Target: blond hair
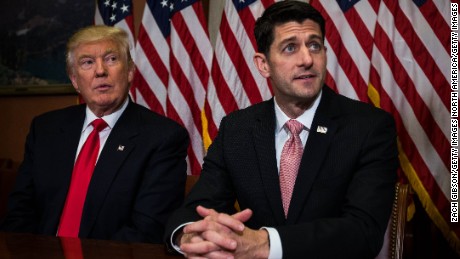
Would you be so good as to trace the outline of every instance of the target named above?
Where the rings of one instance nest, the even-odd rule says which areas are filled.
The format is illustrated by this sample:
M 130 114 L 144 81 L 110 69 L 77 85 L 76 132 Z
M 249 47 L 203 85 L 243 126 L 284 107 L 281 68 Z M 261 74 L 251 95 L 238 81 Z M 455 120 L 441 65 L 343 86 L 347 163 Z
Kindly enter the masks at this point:
M 92 43 L 94 42 L 108 40 L 114 42 L 118 49 L 121 53 L 122 57 L 127 59 L 128 67 L 130 67 L 133 65 L 133 61 L 129 51 L 130 50 L 129 37 L 127 33 L 122 29 L 117 27 L 113 27 L 104 25 L 94 25 L 83 28 L 79 30 L 71 36 L 67 43 L 66 58 L 66 67 L 68 75 L 72 74 L 72 70 L 74 63 L 74 50 L 82 44 Z

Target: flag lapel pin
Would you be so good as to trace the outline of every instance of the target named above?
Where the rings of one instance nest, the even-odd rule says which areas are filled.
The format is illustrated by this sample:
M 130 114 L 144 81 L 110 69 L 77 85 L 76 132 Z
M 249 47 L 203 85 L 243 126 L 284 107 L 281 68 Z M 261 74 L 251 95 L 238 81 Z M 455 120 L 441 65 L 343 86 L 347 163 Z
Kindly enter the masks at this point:
M 121 145 L 119 145 L 117 151 L 123 151 L 124 150 L 125 146 Z
M 318 134 L 319 133 L 326 134 L 328 129 L 327 128 L 327 127 L 322 126 L 318 126 L 317 129 Z

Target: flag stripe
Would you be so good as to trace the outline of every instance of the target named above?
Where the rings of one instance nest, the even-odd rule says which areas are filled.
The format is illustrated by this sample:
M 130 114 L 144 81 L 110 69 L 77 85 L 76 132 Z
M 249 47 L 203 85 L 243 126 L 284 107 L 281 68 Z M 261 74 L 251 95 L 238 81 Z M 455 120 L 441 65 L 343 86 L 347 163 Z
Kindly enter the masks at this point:
M 156 55 L 151 52 L 155 52 L 154 46 L 143 45 L 145 46 L 137 46 L 136 52 L 137 58 L 136 64 L 137 68 L 137 72 L 134 77 L 133 82 L 133 88 L 140 88 L 140 92 L 144 95 L 144 99 L 149 100 L 153 98 L 157 101 L 152 101 L 150 108 L 151 109 L 161 114 L 166 114 L 166 101 L 167 97 L 166 86 L 168 82 L 168 78 L 164 78 L 163 73 L 168 73 L 165 67 L 163 67 L 161 62 L 155 62 L 145 57 L 153 57 Z M 148 90 L 151 85 L 155 85 L 155 91 L 152 89 Z M 145 47 L 149 51 L 143 52 Z M 162 77 L 157 76 L 162 74 Z
M 256 103 L 261 102 L 262 98 L 259 91 L 252 91 L 251 89 L 257 88 L 257 86 L 251 74 L 250 76 L 250 69 L 248 65 L 245 60 L 244 55 L 238 47 L 238 42 L 234 36 L 233 32 L 230 27 L 227 26 L 228 22 L 225 17 L 222 17 L 221 30 L 221 35 L 225 35 L 225 40 L 222 41 L 226 49 L 232 49 L 232 54 L 228 56 L 233 64 L 234 67 L 238 67 L 241 68 L 237 70 L 238 77 L 245 79 L 244 84 L 240 83 L 237 85 L 243 87 L 244 91 L 243 93 L 239 88 L 240 87 L 235 87 L 237 91 L 233 91 L 234 95 L 237 100 L 243 97 L 241 95 L 247 96 L 250 103 Z
M 159 80 L 161 80 L 161 83 L 166 86 L 168 83 L 169 68 L 165 64 L 169 64 L 169 58 L 160 55 L 162 54 L 160 53 L 169 52 L 169 48 L 166 42 L 162 42 L 161 44 L 154 45 L 154 42 L 149 39 L 148 33 L 145 29 L 144 25 L 140 25 L 139 40 L 142 44 L 138 46 L 139 53 L 137 53 L 138 59 L 142 58 L 148 60 L 148 64 L 144 64 L 144 66 L 140 68 L 144 71 L 153 70 Z M 157 47 L 162 45 L 162 48 Z M 149 28 L 150 30 L 153 26 Z
M 434 170 L 439 170 L 436 168 L 428 168 L 429 163 L 437 163 L 434 159 L 430 161 L 423 159 L 419 150 L 414 141 L 420 139 L 420 135 L 422 131 L 420 128 L 408 127 L 403 122 L 410 120 L 415 121 L 412 116 L 406 116 L 402 117 L 399 111 L 401 108 L 396 107 L 393 101 L 394 100 L 398 101 L 398 103 L 403 103 L 396 98 L 391 97 L 386 93 L 386 89 L 383 88 L 380 82 L 383 82 L 373 66 L 371 70 L 371 77 L 375 83 L 374 87 L 379 91 L 381 100 L 382 108 L 392 113 L 395 119 L 398 131 L 398 136 L 401 141 L 400 142 L 407 156 L 411 158 L 411 164 L 416 170 L 419 179 L 422 179 L 427 191 L 430 191 L 431 199 L 441 208 L 445 208 L 440 210 L 447 217 L 445 209 L 448 205 L 448 202 L 444 193 L 439 187 L 434 175 L 429 171 Z M 442 168 L 438 171 L 436 171 L 440 177 L 445 177 L 447 172 L 447 168 Z M 392 94 L 396 96 L 401 93 L 396 93 Z M 443 164 L 438 162 L 436 165 Z M 412 131 L 407 131 L 412 129 Z
M 351 47 L 359 45 L 359 42 L 355 39 L 357 38 L 349 37 L 354 35 L 343 15 L 339 15 L 340 12 L 334 4 L 330 9 L 325 9 L 320 3 L 315 7 L 322 13 L 326 20 L 331 20 L 332 15 L 338 22 L 336 23 L 326 23 L 326 35 L 330 48 L 338 58 L 337 60 L 340 67 L 344 72 L 354 89 L 359 100 L 367 100 L 367 82 L 363 80 L 368 77 L 364 73 L 368 73 L 368 70 L 365 64 L 371 61 L 363 59 L 363 52 L 361 48 Z M 350 52 L 358 51 L 358 53 L 349 54 Z M 335 78 L 337 84 L 342 83 Z M 362 65 L 360 69 L 357 64 Z M 360 60 L 355 60 L 355 58 L 360 58 Z M 349 48 L 345 47 L 350 44 Z M 335 26 L 341 26 L 338 28 Z
M 339 62 L 337 59 L 337 57 L 333 51 L 328 51 L 327 71 L 326 82 L 328 86 L 340 93 L 352 99 L 359 100 L 357 93 L 354 87 L 349 87 L 353 84 L 348 80 L 348 76 L 346 75 L 344 70 L 338 67 Z M 329 46 L 329 42 L 326 38 L 326 46 Z M 336 78 L 340 78 L 340 83 L 335 80 Z
M 417 56 L 421 55 L 418 51 L 424 50 L 418 50 L 410 51 L 411 47 L 404 44 L 405 41 L 401 40 L 399 47 L 393 48 L 391 41 L 386 35 L 393 35 L 395 41 L 399 41 L 401 37 L 398 32 L 390 25 L 383 25 L 384 21 L 380 21 L 383 27 L 378 26 L 376 36 L 380 41 L 376 42 L 376 45 L 384 55 L 387 62 L 393 66 L 393 71 L 398 71 L 397 76 L 399 86 L 404 89 L 404 93 L 408 99 L 414 110 L 417 110 L 418 120 L 424 122 L 426 131 L 433 130 L 432 138 L 432 142 L 439 141 L 440 145 L 435 145 L 446 152 L 451 152 L 445 148 L 449 145 L 447 140 L 450 136 L 450 131 L 441 125 L 449 125 L 450 121 L 450 114 L 446 107 L 439 98 L 436 92 L 433 91 L 435 84 L 427 80 L 427 75 L 435 76 L 422 70 L 422 66 L 417 66 L 411 62 L 404 62 L 404 59 L 414 60 L 412 53 L 417 53 Z M 382 17 L 389 21 L 392 17 L 384 6 L 382 6 Z M 449 162 L 447 162 L 449 155 L 445 153 L 444 157 L 446 166 Z M 389 53 L 384 52 L 384 44 Z M 401 62 L 398 57 L 405 57 Z M 442 84 L 443 82 L 438 81 L 438 84 Z M 444 138 L 439 136 L 445 136 Z
M 409 105 L 410 101 L 407 100 L 404 93 L 400 87 L 395 87 L 397 83 L 391 72 L 391 70 L 383 55 L 375 48 L 374 54 L 380 62 L 374 62 L 374 65 L 378 71 L 385 75 L 384 77 L 380 75 L 380 79 L 382 83 L 383 90 L 388 94 L 393 101 L 398 112 L 401 116 L 404 127 L 409 133 L 412 139 L 416 140 L 415 143 L 416 148 L 421 155 L 431 172 L 436 172 L 440 174 L 446 173 L 448 172 L 444 162 L 437 152 L 436 152 L 424 130 L 417 117 L 418 108 L 414 109 Z M 439 179 L 439 183 L 444 193 L 447 193 L 446 187 L 442 179 Z M 403 142 L 406 139 L 402 139 Z M 375 85 L 373 80 L 373 85 Z
M 414 29 L 417 24 L 422 24 L 425 31 L 428 30 L 429 26 L 424 19 L 417 19 L 416 25 L 406 26 L 412 22 L 408 20 L 405 14 L 394 1 L 385 1 L 386 5 L 382 7 L 388 6 L 388 19 L 385 20 L 391 22 L 389 17 L 394 17 L 395 21 L 391 24 L 396 24 L 396 29 L 402 33 L 403 42 L 409 46 L 413 53 L 417 53 L 418 54 L 412 57 L 417 61 L 425 74 L 430 75 L 431 84 L 437 92 L 447 87 L 434 87 L 437 85 L 449 86 L 447 80 L 450 76 L 449 63 L 441 64 L 437 64 L 433 57 L 436 57 L 442 60 L 448 60 L 450 57 L 438 40 L 433 37 L 432 38 L 433 32 L 427 33 L 417 33 Z M 450 96 L 446 94 L 446 92 L 437 93 L 444 103 L 444 106 L 450 106 Z M 428 42 L 434 47 L 428 49 L 424 46 L 423 42 Z M 426 38 L 422 41 L 419 37 L 419 34 Z M 390 16 L 390 11 L 394 15 Z M 443 70 L 437 66 L 442 66 Z M 387 10 L 385 8 L 381 10 Z
M 245 8 L 238 12 L 238 15 L 241 21 L 242 26 L 239 28 L 244 28 L 245 32 L 239 35 L 243 36 L 250 35 L 253 33 L 255 24 L 255 19 L 252 12 L 249 8 Z M 257 45 L 254 37 L 248 37 L 249 41 L 253 47 L 253 49 L 257 49 Z M 236 10 L 232 10 L 235 11 L 236 13 Z M 236 16 L 232 16 L 235 17 L 236 19 Z M 235 23 L 230 23 L 233 24 Z
M 405 174 L 420 196 L 427 212 L 444 234 L 454 246 L 460 247 L 459 237 L 460 227 L 455 227 L 450 221 L 450 127 L 450 85 L 450 5 L 449 1 L 434 0 L 416 1 L 396 1 L 388 0 L 354 1 L 350 2 L 342 1 L 311 0 L 310 3 L 322 13 L 326 20 L 326 45 L 331 44 L 332 51 L 328 51 L 328 83 L 334 84 L 338 92 L 346 95 L 356 91 L 358 100 L 367 101 L 364 95 L 367 91 L 373 103 L 392 113 L 396 120 L 401 157 L 401 164 Z M 362 79 L 346 80 L 345 75 L 351 74 Z M 368 86 L 359 82 L 363 80 Z M 365 70 L 359 74 L 357 70 Z
M 216 93 L 217 98 L 215 99 L 216 103 L 218 101 L 222 105 L 224 113 L 221 115 L 227 114 L 237 109 L 238 109 L 238 104 L 233 94 L 230 89 L 230 85 L 237 85 L 232 81 L 236 78 L 235 74 L 237 73 L 231 65 L 231 62 L 223 62 L 224 67 L 222 69 L 225 73 L 221 72 L 221 67 L 218 61 L 222 62 L 223 57 L 227 58 L 229 55 L 222 55 L 220 60 L 214 59 L 213 64 L 212 71 L 212 78 L 214 83 L 211 85 L 213 89 L 216 89 L 215 93 Z M 228 80 L 229 80 L 227 85 L 227 79 L 223 75 L 232 76 Z M 220 125 L 220 120 L 222 117 L 219 118 L 215 118 L 215 122 L 218 122 Z M 208 96 L 210 90 L 208 87 Z M 229 64 L 226 67 L 225 64 Z M 218 89 L 216 85 L 220 87 Z M 208 99 L 214 101 L 214 99 Z
M 157 109 L 161 113 L 183 125 L 188 131 L 190 138 L 187 161 L 188 167 L 188 174 L 199 174 L 204 155 L 203 136 L 201 112 L 203 112 L 212 59 L 212 48 L 209 40 L 204 13 L 202 8 L 201 1 L 195 0 L 176 2 L 147 0 L 145 6 L 141 24 L 139 28 L 138 42 L 136 48 L 136 54 L 139 60 L 136 64 L 140 73 L 136 73 L 134 82 L 135 92 L 140 94 L 139 100 L 143 100 L 152 110 Z
M 414 26 L 421 27 L 423 28 L 422 25 L 426 25 L 430 26 L 432 31 L 440 41 L 440 42 L 444 47 L 445 51 L 450 52 L 450 45 L 449 43 L 450 39 L 449 34 L 450 36 L 450 29 L 448 23 L 444 19 L 442 15 L 439 11 L 435 5 L 432 0 L 428 0 L 426 3 L 419 8 L 420 12 L 424 17 L 424 19 L 418 19 L 424 22 L 423 23 L 413 22 Z M 410 13 L 414 12 L 413 10 L 409 10 L 405 13 Z M 445 1 L 446 3 L 449 1 Z M 406 6 L 408 5 L 403 5 Z
M 188 154 L 187 158 L 188 170 L 189 170 L 188 174 L 198 175 L 201 170 L 201 166 L 202 162 L 201 163 L 195 151 L 200 151 L 194 149 L 193 144 L 188 147 L 187 155 Z M 182 120 L 191 117 L 187 110 L 186 106 L 179 107 L 179 112 L 176 111 L 176 107 L 172 105 L 168 98 L 167 105 L 168 117 L 173 119 L 183 125 L 187 123 Z M 201 137 L 195 130 L 187 128 L 189 135 L 190 139 L 196 138 L 200 139 Z M 171 91 L 172 98 L 178 98 L 178 96 L 173 96 L 178 93 L 177 89 Z
M 215 45 L 215 57 L 212 63 L 211 74 L 206 95 L 205 113 L 208 121 L 207 127 L 207 132 L 211 140 L 215 138 L 219 124 L 223 116 L 237 109 L 241 109 L 264 100 L 270 99 L 273 93 L 266 79 L 261 76 L 253 63 L 252 58 L 256 50 L 256 46 L 253 34 L 255 20 L 273 0 L 266 0 L 262 1 L 249 1 L 245 3 L 240 2 L 236 8 L 233 1 L 226 1 Z
M 139 100 L 142 99 L 147 106 L 146 107 L 162 115 L 165 115 L 165 109 L 164 109 L 166 105 L 162 105 L 161 103 L 156 96 L 157 93 L 158 95 L 158 91 L 154 92 L 152 90 L 149 86 L 149 85 L 145 80 L 145 78 L 138 72 L 140 71 L 136 71 L 135 74 L 134 78 L 133 83 L 136 87 L 131 89 L 135 89 L 141 96 L 141 98 L 135 98 L 135 101 L 139 103 Z

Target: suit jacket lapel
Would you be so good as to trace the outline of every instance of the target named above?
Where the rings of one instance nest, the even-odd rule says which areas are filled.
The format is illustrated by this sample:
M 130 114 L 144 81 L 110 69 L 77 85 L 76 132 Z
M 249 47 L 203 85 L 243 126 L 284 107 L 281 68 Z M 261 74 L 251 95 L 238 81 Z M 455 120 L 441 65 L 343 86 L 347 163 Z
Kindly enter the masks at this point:
M 60 130 L 62 134 L 56 137 L 56 142 L 61 147 L 58 152 L 61 154 L 71 154 L 66 156 L 59 156 L 60 158 L 55 160 L 58 165 L 59 165 L 60 169 L 55 176 L 62 180 L 55 179 L 55 180 L 63 182 L 62 189 L 63 189 L 64 201 L 69 187 L 75 161 L 76 157 L 75 158 L 82 130 L 82 128 L 85 116 L 85 106 L 81 106 L 76 114 L 69 114 L 67 118 L 71 118 L 72 119 L 62 123 L 62 126 Z M 74 117 L 78 117 L 77 119 Z
M 265 102 L 260 113 L 256 118 L 256 126 L 254 127 L 253 136 L 255 143 L 255 147 L 261 172 L 261 176 L 263 183 L 263 187 L 268 198 L 275 220 L 279 224 L 283 224 L 285 221 L 284 213 L 282 205 L 280 188 L 279 179 L 276 161 L 275 138 L 274 137 L 276 120 L 274 110 L 274 102 L 272 98 L 270 101 Z
M 85 116 L 85 106 L 83 104 L 74 110 L 73 110 L 63 118 L 57 133 L 55 137 L 51 138 L 48 146 L 43 148 L 53 148 L 52 157 L 55 168 L 52 181 L 55 182 L 58 189 L 51 205 L 47 207 L 47 219 L 44 228 L 47 234 L 55 234 L 65 202 L 70 184 L 75 160 L 75 157 Z M 67 155 L 60 155 L 62 154 L 69 154 Z
M 331 118 L 336 110 L 333 107 L 334 103 L 330 100 L 334 94 L 327 86 L 324 86 L 321 100 L 314 117 L 302 158 L 293 193 L 287 220 L 287 224 L 291 224 L 297 222 L 298 218 L 301 214 L 316 177 L 319 172 L 333 138 L 337 129 L 337 124 Z
M 139 123 L 138 118 L 132 103 L 130 103 L 127 108 L 117 122 L 111 132 L 101 153 L 95 168 L 88 190 L 83 212 L 79 235 L 82 237 L 87 237 L 96 221 L 99 211 L 102 207 L 103 203 L 113 181 L 122 165 L 135 146 L 131 138 L 138 134 L 138 129 L 133 130 Z

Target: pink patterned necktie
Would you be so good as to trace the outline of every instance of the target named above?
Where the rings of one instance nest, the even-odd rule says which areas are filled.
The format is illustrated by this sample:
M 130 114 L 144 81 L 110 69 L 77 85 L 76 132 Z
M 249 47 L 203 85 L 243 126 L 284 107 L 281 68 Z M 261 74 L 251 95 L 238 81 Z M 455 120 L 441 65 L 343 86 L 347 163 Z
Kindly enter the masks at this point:
M 284 146 L 281 154 L 280 163 L 280 175 L 279 173 L 282 199 L 283 206 L 286 218 L 287 216 L 292 195 L 299 167 L 303 152 L 303 147 L 299 135 L 303 128 L 303 125 L 299 122 L 295 120 L 288 120 L 285 125 L 291 133 L 291 137 L 287 140 Z
M 62 214 L 58 232 L 58 236 L 67 237 L 78 237 L 82 213 L 87 191 L 95 166 L 100 147 L 99 132 L 107 127 L 107 123 L 102 119 L 96 119 L 91 123 L 94 128 L 83 145 L 75 163 L 69 189 Z

